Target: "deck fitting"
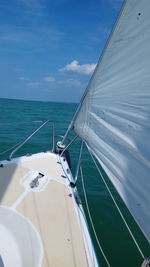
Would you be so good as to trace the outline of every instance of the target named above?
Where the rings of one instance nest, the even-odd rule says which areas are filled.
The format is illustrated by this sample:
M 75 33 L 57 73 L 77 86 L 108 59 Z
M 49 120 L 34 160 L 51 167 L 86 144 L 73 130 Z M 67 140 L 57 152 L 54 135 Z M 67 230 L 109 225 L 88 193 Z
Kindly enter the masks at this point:
M 76 183 L 70 182 L 70 186 L 73 188 L 77 187 L 76 186 Z

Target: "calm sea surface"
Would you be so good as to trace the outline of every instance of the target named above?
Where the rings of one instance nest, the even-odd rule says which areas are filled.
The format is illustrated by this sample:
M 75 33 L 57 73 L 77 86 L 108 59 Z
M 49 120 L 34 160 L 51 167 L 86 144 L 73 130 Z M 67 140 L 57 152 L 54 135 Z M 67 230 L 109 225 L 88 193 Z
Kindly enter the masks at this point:
M 89 206 L 97 235 L 111 265 L 115 267 L 129 266 L 141 266 L 142 260 L 140 255 L 133 242 L 109 196 L 94 166 L 86 148 L 84 148 L 82 159 L 82 164 L 85 184 Z M 72 118 L 77 106 L 76 104 L 54 103 L 29 101 L 2 99 L 0 99 L 0 160 L 7 159 L 10 152 L 3 154 L 1 153 L 8 149 L 25 138 L 41 124 L 41 122 L 31 122 L 33 121 L 54 120 L 56 123 L 56 135 L 64 135 L 68 125 Z M 50 149 L 52 145 L 51 125 L 47 125 L 26 144 L 19 151 L 15 156 L 19 156 L 28 153 L 34 153 Z M 150 257 L 150 247 L 131 217 L 118 195 L 110 183 L 109 183 L 113 193 L 130 226 L 146 257 Z M 70 149 L 70 151 L 72 162 L 72 171 L 74 174 L 79 150 L 80 140 L 77 140 Z M 101 266 L 107 266 L 99 250 L 93 235 L 91 227 L 89 225 L 98 258 L 101 262 Z M 78 180 L 78 189 L 86 214 L 87 214 L 80 177 Z M 75 136 L 72 132 L 69 138 Z M 106 179 L 108 179 L 105 174 Z

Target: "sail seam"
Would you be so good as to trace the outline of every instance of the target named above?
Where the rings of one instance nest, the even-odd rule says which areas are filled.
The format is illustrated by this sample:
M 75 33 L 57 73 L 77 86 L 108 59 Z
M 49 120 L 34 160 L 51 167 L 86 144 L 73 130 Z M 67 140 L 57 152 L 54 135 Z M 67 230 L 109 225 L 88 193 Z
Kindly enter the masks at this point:
M 102 126 L 105 131 L 109 131 L 110 133 L 110 137 L 112 137 L 116 143 L 120 144 L 121 146 L 126 148 L 127 149 L 135 156 L 137 160 L 141 161 L 142 163 L 148 167 L 150 167 L 150 163 L 142 154 L 138 153 L 137 149 L 133 147 L 133 144 L 128 141 L 126 135 L 125 137 L 125 133 L 123 136 L 123 133 L 115 128 L 116 127 L 105 120 L 101 118 L 98 118 L 93 112 L 93 119 L 94 119 Z M 89 128 L 92 132 L 91 128 L 90 127 Z M 102 140 L 102 137 L 101 138 Z

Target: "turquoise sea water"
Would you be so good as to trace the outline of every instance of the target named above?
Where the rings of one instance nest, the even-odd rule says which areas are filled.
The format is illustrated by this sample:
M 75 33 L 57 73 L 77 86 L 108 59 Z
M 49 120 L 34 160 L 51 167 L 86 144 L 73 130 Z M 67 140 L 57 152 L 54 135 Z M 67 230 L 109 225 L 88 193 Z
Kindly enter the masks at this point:
M 112 267 L 131 266 L 141 266 L 142 259 L 119 215 L 102 182 L 97 171 L 96 170 L 88 152 L 84 146 L 84 150 L 82 158 L 82 164 L 85 184 L 89 206 L 97 234 L 100 242 Z M 64 135 L 68 125 L 72 118 L 78 104 L 53 103 L 4 99 L 0 99 L 0 155 L 0 160 L 7 159 L 10 152 L 5 154 L 1 154 L 4 150 L 6 150 L 25 138 L 40 125 L 40 122 L 35 122 L 31 123 L 31 121 L 42 121 L 47 119 L 56 121 L 56 135 Z M 15 156 L 19 156 L 28 153 L 34 153 L 50 149 L 52 144 L 51 139 L 51 129 L 50 125 L 47 125 L 38 133 L 22 148 L 17 152 Z M 150 248 L 147 242 L 138 228 L 113 187 L 108 180 L 105 174 L 104 174 L 107 181 L 108 181 L 116 200 L 131 228 L 145 256 L 150 258 Z M 72 162 L 72 171 L 74 174 L 79 150 L 80 140 L 78 140 L 71 146 L 70 151 Z M 93 235 L 91 227 L 89 225 L 91 232 L 98 259 L 101 263 L 101 266 L 107 266 L 99 250 Z M 80 177 L 78 178 L 78 189 L 86 215 L 87 214 Z M 74 137 L 74 133 L 71 133 L 70 138 Z

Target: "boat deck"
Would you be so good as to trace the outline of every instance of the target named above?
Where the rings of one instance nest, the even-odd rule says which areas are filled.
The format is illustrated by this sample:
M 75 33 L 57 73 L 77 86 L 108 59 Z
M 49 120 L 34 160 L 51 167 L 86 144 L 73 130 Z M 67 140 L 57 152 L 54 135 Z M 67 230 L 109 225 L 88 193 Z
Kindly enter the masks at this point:
M 88 263 L 85 247 L 81 230 L 80 217 L 77 210 L 75 201 L 68 181 L 65 177 L 64 179 L 65 173 L 59 161 L 58 155 L 49 152 L 45 153 L 40 153 L 26 157 L 22 157 L 8 162 L 4 162 L 3 167 L 0 167 L 0 205 L 6 207 L 7 207 L 20 213 L 28 219 L 34 226 L 40 237 L 42 245 L 42 263 L 38 266 L 47 267 L 51 266 L 56 267 L 89 266 Z M 37 176 L 36 172 L 40 173 L 45 176 L 45 184 L 41 186 L 41 189 L 29 190 L 28 181 L 33 176 Z M 26 265 L 22 264 L 21 266 L 31 266 L 26 261 Z M 42 177 L 38 181 L 42 181 Z

